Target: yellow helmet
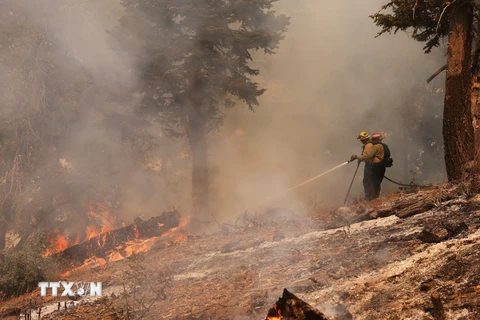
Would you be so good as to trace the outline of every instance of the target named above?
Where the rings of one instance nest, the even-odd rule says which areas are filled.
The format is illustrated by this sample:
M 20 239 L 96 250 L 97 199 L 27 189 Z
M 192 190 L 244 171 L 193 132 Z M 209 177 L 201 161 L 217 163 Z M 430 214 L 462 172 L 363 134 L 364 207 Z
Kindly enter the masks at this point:
M 361 140 L 365 140 L 370 138 L 369 134 L 366 132 L 361 132 L 358 137 L 357 139 Z

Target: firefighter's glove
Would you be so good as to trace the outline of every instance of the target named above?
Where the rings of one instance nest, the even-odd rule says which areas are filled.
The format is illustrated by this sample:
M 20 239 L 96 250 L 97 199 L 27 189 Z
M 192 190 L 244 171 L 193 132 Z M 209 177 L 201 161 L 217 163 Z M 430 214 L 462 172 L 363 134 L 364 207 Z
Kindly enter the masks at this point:
M 348 162 L 351 162 L 357 159 L 358 156 L 356 155 L 352 155 L 350 161 Z

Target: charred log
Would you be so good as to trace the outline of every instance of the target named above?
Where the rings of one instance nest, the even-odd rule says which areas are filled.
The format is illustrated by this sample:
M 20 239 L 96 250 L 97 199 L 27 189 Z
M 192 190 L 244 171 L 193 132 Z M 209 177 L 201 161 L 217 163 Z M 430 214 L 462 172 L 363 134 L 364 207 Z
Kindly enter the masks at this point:
M 104 258 L 113 250 L 132 241 L 146 239 L 161 235 L 165 232 L 180 225 L 180 215 L 178 211 L 164 212 L 160 216 L 152 218 L 146 221 L 139 218 L 135 219 L 134 223 L 130 225 L 101 234 L 82 243 L 70 247 L 51 256 L 67 264 L 71 267 L 82 265 L 86 259 L 93 257 Z
M 407 218 L 413 216 L 417 214 L 422 213 L 435 208 L 435 203 L 442 203 L 451 200 L 455 198 L 455 194 L 443 194 L 442 192 L 438 192 L 438 194 L 432 194 L 431 197 L 426 198 L 420 195 L 402 199 L 396 203 L 389 207 L 378 211 L 376 215 L 378 217 L 389 217 L 387 216 L 395 215 L 400 218 Z
M 458 235 L 464 231 L 468 230 L 468 226 L 464 221 L 457 222 L 442 222 L 436 225 L 430 226 L 425 226 L 422 230 L 418 237 L 422 242 L 427 243 L 439 243 L 446 240 L 450 239 Z
M 396 212 L 396 216 L 400 218 L 407 218 L 430 210 L 434 208 L 435 207 L 434 203 L 430 202 L 420 202 L 411 205 L 403 209 L 399 210 Z
M 279 319 L 286 320 L 329 320 L 329 317 L 328 317 L 291 293 L 286 289 L 284 289 L 282 297 L 275 303 L 274 307 L 270 309 L 267 315 L 266 320 L 275 320 Z

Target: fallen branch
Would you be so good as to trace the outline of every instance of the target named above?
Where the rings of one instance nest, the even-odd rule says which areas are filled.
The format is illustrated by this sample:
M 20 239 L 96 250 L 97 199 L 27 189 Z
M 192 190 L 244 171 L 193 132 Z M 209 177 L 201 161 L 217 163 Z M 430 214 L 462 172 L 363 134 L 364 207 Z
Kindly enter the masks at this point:
M 75 267 L 83 264 L 85 260 L 92 257 L 103 258 L 107 256 L 111 251 L 132 241 L 151 238 L 160 235 L 169 230 L 178 226 L 180 222 L 180 215 L 178 211 L 163 212 L 161 216 L 155 217 L 143 222 L 140 218 L 135 219 L 133 224 L 101 234 L 82 243 L 70 247 L 52 256 L 66 262 L 71 267 Z
M 427 83 L 429 83 L 442 72 L 447 69 L 447 64 L 446 64 L 439 69 L 426 80 Z

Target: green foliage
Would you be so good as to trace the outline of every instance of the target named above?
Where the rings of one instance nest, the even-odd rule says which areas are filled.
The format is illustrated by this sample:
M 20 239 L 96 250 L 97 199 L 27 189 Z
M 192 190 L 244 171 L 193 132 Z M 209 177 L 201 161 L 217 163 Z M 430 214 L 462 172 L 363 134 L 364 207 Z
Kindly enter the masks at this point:
M 371 16 L 377 26 L 381 27 L 382 29 L 377 36 L 387 33 L 396 33 L 400 30 L 403 31 L 412 31 L 411 37 L 418 41 L 426 43 L 424 49 L 427 54 L 435 47 L 440 46 L 440 39 L 448 35 L 448 19 L 449 13 L 452 8 L 450 1 L 428 0 L 397 0 L 391 1 L 383 6 L 380 11 Z
M 0 262 L 0 296 L 4 296 L 8 298 L 17 296 L 33 290 L 37 288 L 40 281 L 55 281 L 56 277 L 56 268 L 54 263 L 49 259 L 42 258 L 42 254 L 45 250 L 46 238 L 42 232 L 33 232 L 29 237 L 23 247 L 19 251 L 12 249 L 5 252 Z
M 142 112 L 151 116 L 162 124 L 166 134 L 171 137 L 179 137 L 185 134 L 184 129 L 192 125 L 203 128 L 204 133 L 222 126 L 224 115 L 220 107 L 233 107 L 236 100 L 244 101 L 251 110 L 259 104 L 257 99 L 265 90 L 252 80 L 251 76 L 258 75 L 259 71 L 248 66 L 254 51 L 261 50 L 269 54 L 273 54 L 289 23 L 288 18 L 283 15 L 276 15 L 271 6 L 278 0 L 244 0 L 240 1 L 212 0 L 195 1 L 190 0 L 151 1 L 143 0 L 123 0 L 126 13 L 115 35 L 132 54 L 142 57 L 140 66 L 145 87 L 145 93 Z

